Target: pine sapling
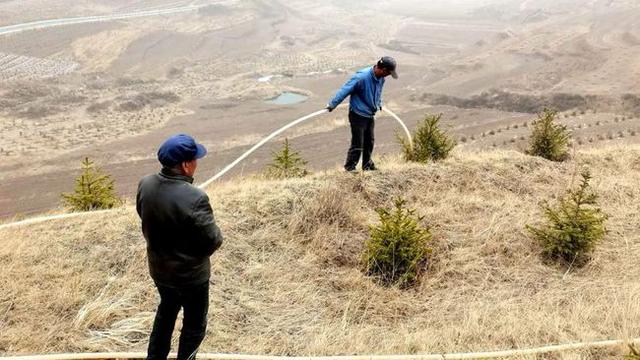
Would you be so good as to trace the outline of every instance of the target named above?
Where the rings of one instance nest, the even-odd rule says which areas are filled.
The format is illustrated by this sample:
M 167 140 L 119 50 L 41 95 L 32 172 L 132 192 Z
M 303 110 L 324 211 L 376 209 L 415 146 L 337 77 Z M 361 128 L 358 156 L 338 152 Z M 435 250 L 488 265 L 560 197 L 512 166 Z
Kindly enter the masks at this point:
M 394 209 L 377 209 L 380 219 L 380 224 L 370 227 L 370 236 L 366 243 L 366 247 L 363 257 L 366 275 L 376 277 L 383 285 L 397 285 L 401 287 L 407 287 L 417 282 L 420 273 L 426 264 L 428 255 L 432 252 L 429 247 L 432 237 L 429 229 L 421 226 L 420 222 L 423 218 L 415 215 L 415 210 L 405 208 L 405 201 L 397 198 Z
M 405 160 L 426 163 L 430 161 L 438 161 L 446 158 L 457 143 L 440 128 L 440 122 L 442 114 L 438 115 L 429 115 L 422 121 L 418 125 L 413 137 L 413 148 L 408 141 L 401 137 L 397 137 L 402 147 Z
M 538 119 L 531 124 L 532 130 L 528 149 L 525 153 L 535 156 L 539 156 L 552 161 L 565 161 L 568 157 L 568 149 L 570 133 L 566 126 L 556 123 L 555 120 L 557 113 L 546 108 L 542 113 L 538 115 Z
M 94 162 L 85 157 L 82 163 L 82 172 L 75 180 L 75 188 L 73 193 L 62 193 L 61 196 L 64 205 L 75 211 L 87 211 L 101 209 L 110 209 L 120 204 L 120 201 L 115 193 L 114 182 L 109 175 L 103 174 L 101 170 L 95 167 Z
M 307 163 L 300 155 L 298 152 L 291 149 L 288 138 L 285 138 L 282 149 L 278 152 L 273 152 L 273 162 L 267 166 L 266 176 L 270 178 L 278 179 L 298 177 L 303 177 L 309 174 L 305 167 Z
M 550 259 L 559 260 L 579 266 L 585 264 L 597 244 L 603 239 L 607 232 L 604 223 L 608 217 L 597 205 L 597 195 L 588 187 L 591 176 L 588 170 L 584 170 L 581 175 L 582 179 L 578 188 L 569 190 L 566 195 L 559 200 L 559 204 L 554 208 L 546 204 L 542 207 L 548 223 L 540 227 L 527 226 L 528 230 L 541 245 L 545 256 Z

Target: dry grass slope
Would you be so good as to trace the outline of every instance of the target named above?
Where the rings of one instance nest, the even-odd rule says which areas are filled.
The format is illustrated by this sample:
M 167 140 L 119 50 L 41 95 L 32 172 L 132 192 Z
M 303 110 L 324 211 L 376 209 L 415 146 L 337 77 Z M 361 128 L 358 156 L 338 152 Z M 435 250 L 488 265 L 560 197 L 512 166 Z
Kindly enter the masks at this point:
M 380 172 L 355 176 L 336 172 L 280 182 L 252 179 L 215 185 L 208 191 L 227 241 L 215 258 L 208 334 L 201 351 L 302 355 L 443 352 L 474 351 L 535 346 L 544 344 L 640 336 L 640 270 L 636 261 L 640 246 L 640 190 L 637 185 L 640 170 L 640 147 L 629 148 L 611 148 L 577 153 L 571 163 L 554 163 L 515 152 L 455 153 L 451 159 L 431 165 L 403 164 L 397 159 L 385 159 Z M 112 214 L 3 230 L 0 235 L 0 355 L 85 351 L 145 350 L 157 299 L 146 269 L 145 250 L 138 219 L 130 207 Z M 590 165 L 603 209 L 611 215 L 608 225 L 610 233 L 597 249 L 589 266 L 568 270 L 542 263 L 537 245 L 528 238 L 523 227 L 541 217 L 538 202 L 562 193 L 576 175 L 576 163 Z M 406 291 L 378 286 L 360 273 L 359 260 L 368 225 L 378 221 L 374 208 L 391 205 L 395 196 L 402 196 L 423 215 L 434 232 L 435 258 L 418 288 Z M 554 359 L 598 359 L 620 357 L 621 350 L 549 355 Z

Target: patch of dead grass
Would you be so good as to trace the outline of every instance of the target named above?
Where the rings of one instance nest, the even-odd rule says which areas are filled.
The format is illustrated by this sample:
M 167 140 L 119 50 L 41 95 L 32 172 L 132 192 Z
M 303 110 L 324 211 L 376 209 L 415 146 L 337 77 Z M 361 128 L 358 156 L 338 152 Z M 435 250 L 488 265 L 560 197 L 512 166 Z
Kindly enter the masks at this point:
M 640 332 L 640 271 L 635 260 L 640 249 L 637 225 L 640 221 L 640 191 L 637 187 L 640 147 L 579 151 L 570 163 L 553 163 L 509 151 L 482 153 L 456 152 L 450 160 L 427 165 L 403 164 L 392 157 L 380 162 L 381 171 L 361 174 L 330 173 L 279 182 L 253 179 L 215 185 L 209 191 L 216 217 L 226 237 L 225 245 L 215 254 L 208 334 L 200 351 L 307 355 L 459 352 L 517 348 L 568 342 L 637 337 Z M 0 354 L 79 351 L 144 351 L 158 297 L 147 274 L 144 242 L 137 217 L 130 207 L 109 214 L 0 231 Z M 569 269 L 547 265 L 540 259 L 540 249 L 526 235 L 523 225 L 540 220 L 539 202 L 563 193 L 576 176 L 577 164 L 589 164 L 603 209 L 612 216 L 606 225 L 610 232 L 585 268 Z M 434 259 L 418 287 L 406 291 L 378 286 L 360 272 L 359 256 L 370 225 L 377 222 L 375 207 L 389 206 L 395 196 L 403 196 L 431 228 L 434 235 Z M 621 351 L 572 352 L 547 356 L 551 359 L 597 359 L 618 357 Z

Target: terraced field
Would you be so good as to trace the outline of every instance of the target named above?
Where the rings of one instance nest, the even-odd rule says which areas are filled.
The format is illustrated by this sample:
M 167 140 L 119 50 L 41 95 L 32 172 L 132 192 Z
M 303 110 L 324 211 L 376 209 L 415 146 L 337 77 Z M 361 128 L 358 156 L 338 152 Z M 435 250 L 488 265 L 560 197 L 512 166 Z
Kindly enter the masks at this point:
M 0 81 L 5 81 L 19 79 L 34 79 L 52 77 L 58 76 L 70 73 L 74 71 L 79 67 L 78 63 L 67 60 L 54 60 L 21 55 L 9 53 L 0 52 Z

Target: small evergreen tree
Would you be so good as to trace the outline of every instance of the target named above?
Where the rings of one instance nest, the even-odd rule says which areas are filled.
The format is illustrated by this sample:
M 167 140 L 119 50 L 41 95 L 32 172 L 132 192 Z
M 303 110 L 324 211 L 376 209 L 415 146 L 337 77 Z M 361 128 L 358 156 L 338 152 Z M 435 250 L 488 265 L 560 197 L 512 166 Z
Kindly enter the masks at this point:
M 440 128 L 439 124 L 442 114 L 438 115 L 427 115 L 423 121 L 419 123 L 413 137 L 413 148 L 408 140 L 398 136 L 398 139 L 402 145 L 405 160 L 426 163 L 430 161 L 435 161 L 445 159 L 457 143 L 451 138 Z
M 542 113 L 538 115 L 538 119 L 532 123 L 532 130 L 529 144 L 529 148 L 525 153 L 535 156 L 539 156 L 552 161 L 565 161 L 568 157 L 568 147 L 570 136 L 569 131 L 565 125 L 557 124 L 555 120 L 557 112 L 547 109 L 545 109 Z
M 363 260 L 367 275 L 376 277 L 382 283 L 386 285 L 398 284 L 401 288 L 409 286 L 417 281 L 419 273 L 427 262 L 427 257 L 431 250 L 428 246 L 432 236 L 428 228 L 421 227 L 419 223 L 423 218 L 415 216 L 415 209 L 405 209 L 405 201 L 397 198 L 394 210 L 382 209 L 377 210 L 380 217 L 380 225 L 370 227 L 370 236 L 366 244 Z
M 288 139 L 285 138 L 282 149 L 278 152 L 273 152 L 273 162 L 267 166 L 266 175 L 271 178 L 280 179 L 286 178 L 301 177 L 308 175 L 308 172 L 305 167 L 307 163 L 299 154 L 299 153 L 291 149 Z
M 527 225 L 527 229 L 542 246 L 544 255 L 552 259 L 556 259 L 580 265 L 584 264 L 597 243 L 602 240 L 606 233 L 604 223 L 608 216 L 597 207 L 597 195 L 589 189 L 589 182 L 591 175 L 587 169 L 581 173 L 582 181 L 577 189 L 570 189 L 564 197 L 560 199 L 557 207 L 553 208 L 545 204 L 543 208 L 548 224 L 542 227 L 538 228 Z
M 108 209 L 117 206 L 120 202 L 115 193 L 114 182 L 109 175 L 103 174 L 100 169 L 96 168 L 93 162 L 86 157 L 82 163 L 82 172 L 76 179 L 75 189 L 73 193 L 62 193 L 61 196 L 64 205 L 70 208 L 74 211 L 87 211 L 101 209 Z

